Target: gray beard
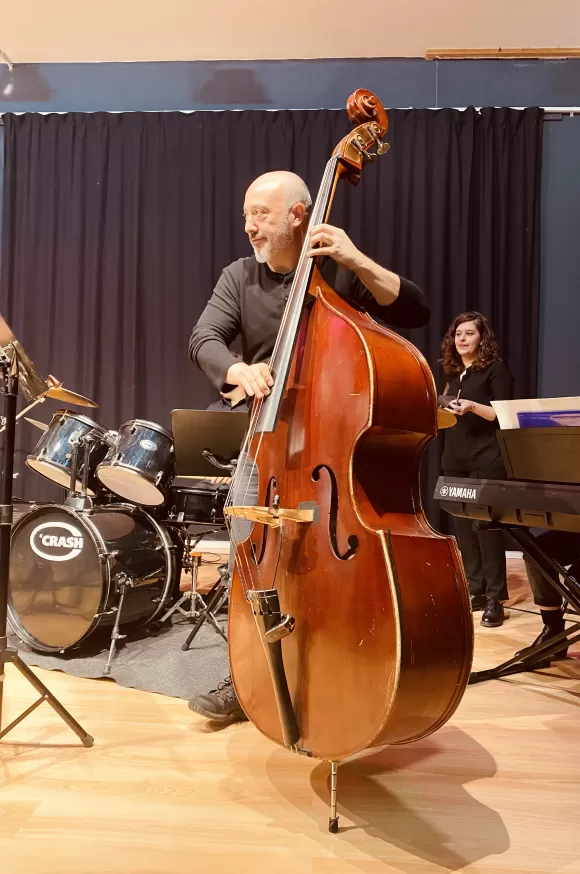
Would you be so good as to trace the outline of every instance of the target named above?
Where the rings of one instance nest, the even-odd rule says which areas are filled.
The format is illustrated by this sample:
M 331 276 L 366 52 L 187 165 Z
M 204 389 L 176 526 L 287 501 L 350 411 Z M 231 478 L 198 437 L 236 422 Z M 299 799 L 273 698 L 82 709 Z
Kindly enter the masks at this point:
M 273 255 L 288 248 L 294 240 L 294 231 L 285 224 L 285 219 L 283 219 L 280 226 L 271 240 L 267 241 L 260 252 L 252 245 L 255 258 L 258 263 L 265 263 L 269 261 Z
M 252 247 L 256 261 L 261 264 L 265 263 L 269 260 L 271 249 L 271 247 L 269 243 L 264 246 L 264 249 L 260 252 L 254 247 Z

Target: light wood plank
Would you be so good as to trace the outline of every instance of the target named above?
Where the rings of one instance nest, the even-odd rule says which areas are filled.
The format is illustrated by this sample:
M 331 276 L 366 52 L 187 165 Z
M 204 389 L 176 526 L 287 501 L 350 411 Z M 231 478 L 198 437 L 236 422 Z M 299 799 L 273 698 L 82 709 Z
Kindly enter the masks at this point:
M 256 874 L 365 874 L 466 872 L 580 874 L 580 829 L 578 825 L 580 665 L 572 660 L 547 670 L 469 688 L 455 718 L 436 735 L 412 746 L 379 750 L 342 764 L 339 770 L 340 835 L 328 834 L 328 764 L 294 756 L 272 745 L 247 723 L 216 730 L 188 710 L 183 701 L 115 686 L 114 682 L 80 679 L 53 672 L 37 672 L 96 740 L 95 748 L 85 749 L 45 704 L 0 744 L 0 869 L 3 874 L 166 874 L 181 872 Z M 476 667 L 491 666 L 534 638 L 540 627 L 539 616 L 513 611 L 502 629 L 488 630 L 476 625 Z M 6 681 L 6 719 L 16 716 L 35 695 L 10 665 Z M 510 562 L 510 587 L 516 607 L 531 607 L 520 563 Z

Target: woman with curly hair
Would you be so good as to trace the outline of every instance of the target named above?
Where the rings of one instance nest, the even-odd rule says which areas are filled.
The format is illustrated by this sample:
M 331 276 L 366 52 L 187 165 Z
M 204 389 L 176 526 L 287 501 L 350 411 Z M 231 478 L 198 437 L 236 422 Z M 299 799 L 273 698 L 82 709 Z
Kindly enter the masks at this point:
M 445 476 L 490 479 L 507 478 L 496 435 L 498 423 L 491 401 L 512 398 L 513 377 L 500 356 L 500 350 L 488 321 L 481 313 L 472 311 L 460 314 L 453 322 L 447 332 L 441 346 L 443 369 L 448 379 L 444 394 L 454 396 L 447 408 L 458 417 L 456 425 L 446 431 L 443 458 L 443 468 Z M 484 528 L 473 531 L 473 522 L 467 518 L 455 517 L 456 534 L 470 588 L 473 611 L 483 609 L 481 624 L 487 627 L 500 627 L 505 617 L 503 603 L 508 598 L 505 549 L 502 530 Z

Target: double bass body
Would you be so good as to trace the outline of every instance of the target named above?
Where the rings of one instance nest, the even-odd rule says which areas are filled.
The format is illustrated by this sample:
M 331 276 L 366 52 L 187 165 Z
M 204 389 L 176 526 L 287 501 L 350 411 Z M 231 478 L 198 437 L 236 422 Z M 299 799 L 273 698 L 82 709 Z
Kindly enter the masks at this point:
M 297 746 L 319 758 L 339 760 L 373 746 L 409 742 L 430 734 L 446 722 L 460 702 L 471 668 L 473 629 L 467 588 L 455 541 L 432 530 L 422 511 L 419 490 L 421 452 L 437 432 L 435 386 L 427 362 L 410 343 L 349 306 L 324 281 L 315 267 L 309 286 L 313 300 L 304 307 L 277 426 L 272 433 L 255 433 L 248 448 L 259 470 L 259 506 L 314 509 L 313 520 L 305 523 L 282 517 L 278 528 L 255 523 L 249 542 L 238 545 L 239 558 L 252 564 L 255 585 L 277 590 L 283 612 L 295 618 L 294 630 L 282 640 L 283 663 L 300 739 Z M 229 644 L 233 681 L 243 710 L 263 733 L 277 743 L 285 743 L 270 669 L 238 563 L 231 584 Z

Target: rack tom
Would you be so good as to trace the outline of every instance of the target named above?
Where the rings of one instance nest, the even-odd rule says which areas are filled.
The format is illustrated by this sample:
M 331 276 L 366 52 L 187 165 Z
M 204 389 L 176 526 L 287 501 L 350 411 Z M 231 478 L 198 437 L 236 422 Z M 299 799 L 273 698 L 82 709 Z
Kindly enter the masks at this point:
M 158 424 L 140 419 L 126 421 L 120 428 L 114 443 L 96 471 L 97 478 L 109 491 L 127 501 L 143 506 L 160 506 L 166 502 L 168 490 L 168 485 L 172 478 L 174 467 L 173 439 L 171 433 Z
M 65 488 L 70 487 L 72 468 L 72 460 L 75 444 L 79 444 L 78 455 L 76 488 L 80 491 L 84 470 L 84 460 L 83 439 L 91 435 L 91 447 L 88 458 L 88 478 L 87 493 L 94 497 L 99 487 L 95 472 L 98 466 L 107 454 L 108 448 L 105 438 L 107 430 L 86 416 L 65 410 L 55 412 L 48 428 L 42 435 L 31 454 L 27 456 L 26 463 L 28 467 L 50 480 Z

